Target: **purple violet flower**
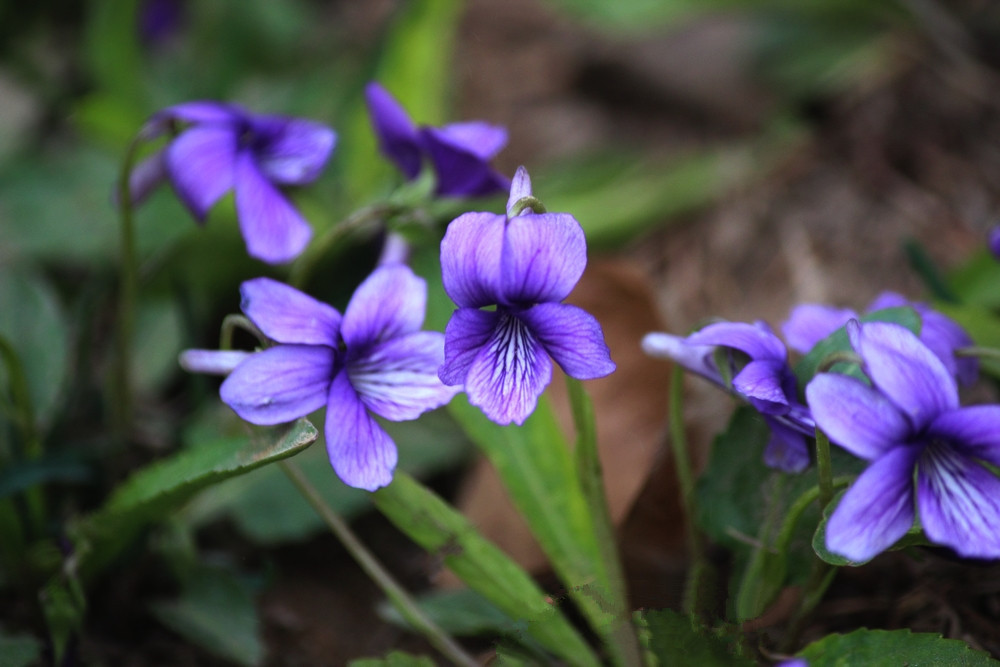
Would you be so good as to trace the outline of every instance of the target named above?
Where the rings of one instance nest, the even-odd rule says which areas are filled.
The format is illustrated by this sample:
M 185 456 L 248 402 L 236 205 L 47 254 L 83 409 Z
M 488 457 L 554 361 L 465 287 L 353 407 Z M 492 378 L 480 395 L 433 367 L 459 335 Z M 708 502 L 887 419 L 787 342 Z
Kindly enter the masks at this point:
M 932 542 L 947 546 L 963 557 L 1000 558 L 1000 479 L 982 463 L 1000 466 L 1000 405 L 960 407 L 956 381 L 937 355 L 906 328 L 893 323 L 875 322 L 859 324 L 855 319 L 848 324 L 849 337 L 873 386 L 847 375 L 819 373 L 806 388 L 807 399 L 817 424 L 835 443 L 871 463 L 846 492 L 827 523 L 826 536 L 827 549 L 855 562 L 865 562 L 903 538 L 914 523 L 916 506 L 924 532 Z
M 808 409 L 798 401 L 796 379 L 788 365 L 786 347 L 764 322 L 749 323 L 721 322 L 709 325 L 685 338 L 665 333 L 649 333 L 642 340 L 643 350 L 651 356 L 668 359 L 728 390 L 728 386 L 715 358 L 718 347 L 739 351 L 749 357 L 749 361 L 738 371 L 734 359 L 729 355 L 727 375 L 732 377 L 732 391 L 749 402 L 762 416 L 770 428 L 772 436 L 765 450 L 764 459 L 768 466 L 789 472 L 800 472 L 809 465 L 809 450 L 806 438 L 813 435 L 815 426 Z
M 958 323 L 922 302 L 914 302 L 895 292 L 885 291 L 878 295 L 865 311 L 869 313 L 888 308 L 899 307 L 912 307 L 921 318 L 920 340 L 932 350 L 964 387 L 973 384 L 978 376 L 978 360 L 971 357 L 960 357 L 955 355 L 955 350 L 973 345 L 973 340 Z M 782 332 L 790 348 L 806 355 L 814 345 L 850 321 L 859 317 L 853 310 L 814 304 L 800 304 L 792 310 L 787 321 L 782 326 Z
M 993 226 L 989 232 L 987 245 L 990 252 L 996 259 L 1000 260 L 1000 224 L 998 224 Z
M 507 133 L 504 128 L 478 121 L 451 124 L 440 128 L 427 126 L 417 127 L 400 105 L 385 88 L 374 81 L 366 86 L 365 95 L 373 127 L 382 153 L 394 162 L 409 181 L 418 176 L 425 160 L 430 160 L 437 178 L 436 195 L 453 197 L 473 197 L 489 195 L 507 191 L 511 181 L 489 166 L 489 161 L 507 144 Z
M 155 114 L 142 129 L 140 136 L 148 140 L 170 131 L 180 123 L 187 124 L 166 146 L 136 166 L 131 176 L 130 189 L 133 202 L 138 204 L 158 185 L 169 179 L 181 201 L 199 223 L 203 222 L 212 206 L 228 192 L 233 191 L 241 231 L 251 256 L 272 264 L 290 261 L 300 254 L 311 238 L 311 228 L 277 187 L 286 185 L 299 186 L 313 182 L 319 175 L 335 146 L 336 134 L 332 129 L 310 120 L 269 115 L 253 114 L 236 105 L 207 101 L 195 101 L 170 107 Z
M 437 332 L 421 331 L 426 307 L 426 283 L 403 264 L 379 266 L 355 291 L 342 317 L 338 311 L 289 286 L 264 277 L 244 282 L 241 288 L 243 313 L 277 345 L 242 358 L 233 352 L 189 350 L 181 358 L 187 369 L 208 372 L 231 372 L 220 388 L 221 399 L 246 421 L 264 426 L 291 421 L 325 406 L 327 410 L 324 430 L 330 462 L 338 475 L 347 485 L 372 491 L 391 482 L 397 459 L 396 446 L 371 413 L 391 421 L 406 421 L 447 403 L 460 390 L 443 385 L 436 374 L 444 358 L 444 336 Z
M 598 320 L 578 307 L 562 303 L 582 276 L 587 261 L 584 231 L 570 214 L 556 213 L 535 214 L 529 208 L 515 215 L 518 202 L 532 193 L 527 171 L 521 166 L 515 175 L 506 215 L 475 212 L 463 214 L 450 223 L 441 245 L 441 261 L 444 289 L 458 306 L 445 330 L 445 360 L 438 373 L 446 385 L 464 385 L 471 403 L 481 408 L 488 418 L 499 424 L 522 423 L 534 411 L 538 398 L 552 379 L 551 356 L 569 376 L 582 380 L 606 376 L 615 370 Z

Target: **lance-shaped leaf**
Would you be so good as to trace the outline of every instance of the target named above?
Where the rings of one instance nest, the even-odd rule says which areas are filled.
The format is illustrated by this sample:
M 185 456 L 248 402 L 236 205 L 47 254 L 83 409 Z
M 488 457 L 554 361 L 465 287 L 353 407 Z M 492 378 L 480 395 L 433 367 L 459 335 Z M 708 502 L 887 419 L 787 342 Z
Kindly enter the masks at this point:
M 849 665 L 961 665 L 965 667 L 994 667 L 1000 664 L 984 653 L 973 650 L 964 642 L 929 633 L 914 633 L 907 629 L 893 631 L 860 629 L 845 635 L 832 634 L 807 646 L 797 656 L 807 659 L 810 667 L 845 667 Z

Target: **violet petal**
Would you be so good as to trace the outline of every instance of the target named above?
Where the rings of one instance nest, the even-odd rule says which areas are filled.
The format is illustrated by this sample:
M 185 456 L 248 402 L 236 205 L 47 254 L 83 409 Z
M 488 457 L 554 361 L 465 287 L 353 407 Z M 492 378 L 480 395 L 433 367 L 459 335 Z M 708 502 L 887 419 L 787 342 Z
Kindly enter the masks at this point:
M 188 129 L 176 138 L 166 149 L 165 161 L 168 174 L 178 196 L 198 221 L 203 221 L 211 207 L 234 186 L 236 169 L 237 136 L 234 129 L 228 125 L 216 126 L 196 126 Z
M 471 365 L 483 347 L 487 345 L 498 325 L 500 314 L 496 311 L 485 311 L 472 308 L 460 308 L 453 314 L 446 327 L 445 335 L 444 361 L 437 374 L 445 385 L 464 385 Z
M 832 441 L 859 457 L 868 460 L 873 460 L 882 456 L 890 449 L 903 442 L 910 435 L 910 425 L 906 418 L 892 402 L 877 390 L 852 377 L 829 373 L 820 373 L 807 386 L 805 392 L 812 416 L 818 426 Z
M 838 308 L 817 304 L 799 304 L 790 312 L 788 320 L 782 324 L 781 330 L 788 347 L 802 354 L 806 354 L 819 342 L 847 323 L 851 319 L 857 317 L 856 313 L 849 309 Z
M 502 273 L 502 296 L 505 304 L 527 304 L 543 302 L 560 302 L 568 296 L 583 274 L 587 260 L 585 235 L 578 222 L 569 214 L 557 213 L 519 216 L 508 220 L 503 248 Z
M 245 150 L 237 157 L 236 204 L 240 227 L 250 256 L 272 264 L 288 262 L 298 256 L 307 245 L 312 235 L 311 228 L 286 198 L 260 172 L 251 153 Z
M 252 149 L 259 168 L 266 178 L 274 183 L 285 185 L 304 185 L 316 180 L 331 154 L 336 144 L 336 133 L 331 129 L 319 123 L 305 119 L 269 116 L 255 118 L 253 124 L 255 136 Z
M 787 358 L 787 352 L 784 345 L 779 338 L 769 331 L 757 325 L 743 322 L 718 322 L 709 325 L 692 334 L 688 338 L 689 343 L 693 345 L 709 345 L 729 347 L 743 352 L 753 359 L 758 360 L 771 359 L 785 362 Z
M 733 379 L 733 389 L 747 398 L 761 412 L 765 414 L 779 414 L 786 411 L 789 404 L 783 385 L 783 379 L 784 363 L 770 359 L 763 360 L 751 360 Z
M 771 436 L 764 452 L 764 462 L 769 467 L 791 473 L 797 473 L 806 469 L 810 463 L 810 458 L 808 444 L 805 436 L 774 418 L 764 415 L 765 420 L 771 432 Z
M 466 121 L 447 125 L 437 129 L 437 135 L 440 140 L 446 141 L 456 148 L 463 150 L 484 161 L 490 160 L 506 145 L 508 138 L 507 130 L 503 127 L 480 121 Z
M 437 195 L 449 197 L 472 197 L 485 196 L 509 191 L 511 181 L 490 167 L 487 161 L 469 150 L 465 146 L 456 145 L 446 131 L 440 128 L 424 127 L 419 132 L 420 140 L 430 158 L 437 176 Z
M 142 204 L 151 193 L 168 178 L 164 150 L 162 149 L 145 158 L 132 169 L 129 180 L 129 196 L 133 207 Z M 114 195 L 116 202 L 119 194 L 116 188 Z
M 935 418 L 928 427 L 927 434 L 929 438 L 947 441 L 955 448 L 967 456 L 982 459 L 1000 467 L 1000 405 L 976 405 L 942 413 Z
M 510 313 L 501 313 L 497 326 L 486 346 L 482 348 L 470 367 L 465 386 L 470 403 L 481 408 L 488 418 L 499 424 L 516 423 L 520 425 L 533 411 L 539 397 L 551 380 L 552 366 L 544 347 L 531 333 L 527 325 Z
M 532 187 L 529 174 L 524 166 L 519 166 L 516 171 L 511 183 L 510 193 L 506 207 L 507 217 L 513 217 L 513 208 L 516 203 L 523 198 L 532 196 Z M 521 213 L 531 213 L 530 209 Z
M 341 480 L 350 486 L 373 491 L 390 483 L 397 463 L 398 455 L 395 445 L 389 436 L 368 412 L 349 380 L 346 372 L 339 372 L 334 378 L 330 388 L 324 432 L 330 463 Z
M 582 309 L 573 305 L 556 303 L 541 303 L 517 314 L 519 318 L 528 325 L 532 333 L 544 346 L 546 350 L 560 366 L 567 375 L 583 380 L 607 376 L 615 370 L 616 366 L 612 360 L 600 325 L 594 317 Z
M 470 212 L 460 216 L 450 223 L 442 240 L 440 257 L 444 289 L 452 300 L 460 307 L 476 308 L 496 304 L 501 295 L 501 264 L 506 217 L 489 213 Z
M 673 361 L 689 371 L 697 374 L 720 386 L 724 386 L 723 378 L 712 360 L 712 356 L 715 350 L 715 346 L 709 345 L 691 345 L 686 338 L 663 332 L 654 332 L 645 335 L 641 342 L 641 346 L 644 352 L 653 357 Z
M 241 286 L 241 309 L 247 316 L 268 338 L 279 343 L 325 345 L 335 349 L 340 341 L 338 336 L 342 318 L 335 309 L 288 285 L 266 277 L 262 277 L 243 282 Z
M 359 351 L 366 346 L 419 330 L 423 323 L 426 307 L 427 290 L 425 281 L 416 275 L 407 266 L 400 264 L 378 266 L 356 289 L 345 311 L 340 333 L 349 351 L 353 348 Z
M 379 144 L 380 151 L 396 163 L 407 179 L 413 179 L 419 174 L 422 162 L 422 150 L 417 129 L 405 111 L 386 89 L 374 81 L 365 87 L 365 98 L 373 128 Z
M 335 360 L 335 350 L 324 346 L 300 345 L 279 345 L 251 356 L 238 366 L 221 385 L 220 396 L 241 418 L 255 424 L 268 425 L 287 422 L 306 415 L 326 404 L 328 390 Z
M 255 353 L 233 350 L 220 350 L 188 349 L 182 351 L 179 356 L 179 363 L 183 369 L 189 372 L 218 375 L 228 375 L 241 363 Z
M 905 535 L 914 522 L 913 468 L 919 449 L 913 447 L 901 446 L 887 452 L 864 471 L 846 492 L 826 525 L 826 545 L 828 550 L 855 562 L 864 562 L 888 548 Z

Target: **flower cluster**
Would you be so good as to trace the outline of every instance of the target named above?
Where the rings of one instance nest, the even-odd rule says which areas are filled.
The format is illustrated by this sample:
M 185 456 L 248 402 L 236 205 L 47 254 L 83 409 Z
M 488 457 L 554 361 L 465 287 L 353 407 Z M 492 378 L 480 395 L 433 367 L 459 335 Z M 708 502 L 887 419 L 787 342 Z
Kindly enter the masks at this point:
M 572 215 L 560 213 L 535 213 L 522 205 L 531 198 L 531 182 L 526 170 L 521 166 L 514 177 L 506 214 L 466 213 L 451 222 L 441 244 L 442 276 L 445 290 L 458 307 L 445 329 L 445 361 L 439 375 L 446 385 L 464 385 L 471 403 L 481 408 L 490 419 L 500 424 L 523 423 L 534 409 L 538 398 L 552 378 L 551 356 L 570 377 L 592 380 L 615 371 L 598 320 L 578 307 L 562 303 L 580 279 L 587 263 L 584 232 Z
M 240 227 L 250 255 L 269 263 L 286 263 L 301 253 L 311 238 L 310 227 L 277 186 L 300 186 L 313 182 L 319 175 L 336 145 L 336 133 L 329 128 L 309 120 L 251 113 L 237 105 L 205 101 L 186 103 L 167 108 L 154 115 L 139 134 L 149 140 L 185 125 L 166 146 L 138 165 L 130 178 L 130 197 L 138 204 L 158 185 L 169 180 L 181 201 L 199 222 L 204 221 L 210 209 L 229 191 L 233 191 Z
M 797 381 L 788 364 L 786 347 L 764 322 L 748 323 L 721 322 L 709 325 L 685 338 L 665 333 L 649 333 L 642 340 L 643 350 L 651 356 L 668 359 L 726 389 L 730 388 L 726 378 L 731 378 L 731 390 L 750 403 L 762 416 L 773 434 L 764 452 L 765 464 L 789 472 L 800 472 L 809 465 L 809 453 L 806 438 L 813 434 L 815 426 L 808 409 L 798 400 Z M 741 353 L 746 359 L 741 368 L 736 357 L 733 352 Z M 719 348 L 724 352 L 721 361 L 724 367 L 720 368 Z
M 925 534 L 932 542 L 950 547 L 963 557 L 1000 558 L 1000 479 L 987 465 L 1000 466 L 1000 405 L 960 407 L 956 381 L 937 353 L 907 329 L 897 324 L 881 322 L 860 324 L 854 319 L 847 324 L 852 347 L 859 354 L 871 385 L 849 376 L 821 372 L 806 387 L 807 400 L 817 424 L 835 443 L 871 463 L 848 490 L 829 519 L 826 531 L 827 549 L 851 560 L 864 561 L 886 549 L 908 532 L 917 514 Z

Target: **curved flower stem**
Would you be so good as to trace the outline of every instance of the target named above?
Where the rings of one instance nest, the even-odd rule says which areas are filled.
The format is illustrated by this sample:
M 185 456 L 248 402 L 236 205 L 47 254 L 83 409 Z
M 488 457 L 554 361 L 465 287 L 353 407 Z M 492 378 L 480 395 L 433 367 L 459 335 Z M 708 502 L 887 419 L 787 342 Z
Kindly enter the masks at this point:
M 819 488 L 819 494 L 818 498 L 821 512 L 829 503 L 832 499 L 833 495 L 832 461 L 831 462 L 830 442 L 827 436 L 817 427 L 815 436 L 816 442 L 817 468 Z
M 357 537 L 347 524 L 322 498 L 297 466 L 289 460 L 279 461 L 280 466 L 303 496 L 323 519 L 326 524 L 363 570 L 379 587 L 409 624 L 425 636 L 434 647 L 455 664 L 465 667 L 478 667 L 478 662 L 471 656 L 450 636 L 427 616 L 411 597 Z
M 669 417 L 669 425 L 671 449 L 675 460 L 676 472 L 681 490 L 681 497 L 685 518 L 689 556 L 691 564 L 685 588 L 683 607 L 685 612 L 697 615 L 700 608 L 699 595 L 709 572 L 700 535 L 696 527 L 696 517 L 695 480 L 683 420 L 683 392 L 684 370 L 676 364 L 672 370 L 670 386 Z
M 124 441 L 131 424 L 132 403 L 131 388 L 131 362 L 137 292 L 137 263 L 132 200 L 130 186 L 131 173 L 135 164 L 138 149 L 144 138 L 138 136 L 129 143 L 123 162 L 117 186 L 119 211 L 121 224 L 120 245 L 120 278 L 117 321 L 117 361 L 114 378 L 114 423 L 116 434 L 120 441 Z
M 306 285 L 316 267 L 319 260 L 331 250 L 339 241 L 360 229 L 375 222 L 384 220 L 394 213 L 399 212 L 399 206 L 388 203 L 378 203 L 357 210 L 345 219 L 326 230 L 292 266 L 288 282 L 294 287 L 301 289 Z
M 974 357 L 983 359 L 987 359 L 995 361 L 1000 361 L 1000 349 L 987 347 L 972 346 L 956 349 L 954 354 L 959 357 Z

